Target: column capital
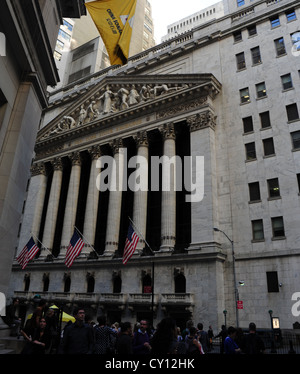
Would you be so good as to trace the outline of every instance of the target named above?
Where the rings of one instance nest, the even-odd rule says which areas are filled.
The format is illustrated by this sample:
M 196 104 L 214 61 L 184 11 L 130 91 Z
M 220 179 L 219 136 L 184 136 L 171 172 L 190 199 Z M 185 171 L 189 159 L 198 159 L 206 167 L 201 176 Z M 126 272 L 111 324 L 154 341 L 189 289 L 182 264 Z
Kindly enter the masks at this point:
M 137 146 L 137 147 L 144 146 L 149 146 L 149 142 L 148 138 L 147 131 L 139 131 L 134 137 L 135 142 Z
M 42 162 L 38 163 L 34 163 L 31 167 L 31 175 L 32 177 L 43 174 L 42 175 L 46 176 L 46 171 L 45 164 Z
M 102 154 L 101 150 L 100 145 L 95 145 L 88 149 L 88 151 L 90 155 L 92 160 L 98 159 Z
M 51 162 L 52 165 L 54 170 L 57 170 L 62 171 L 63 169 L 63 164 L 62 159 L 58 157 L 59 158 L 56 158 L 52 161 Z
M 171 122 L 163 125 L 159 127 L 159 130 L 162 135 L 164 139 L 164 140 L 169 139 L 176 139 L 176 135 L 175 130 L 174 123 Z
M 77 165 L 81 166 L 81 156 L 79 151 L 75 151 L 77 152 L 73 152 L 67 156 L 70 158 L 70 159 L 72 163 L 72 166 Z
M 112 149 L 114 155 L 118 153 L 119 153 L 121 147 L 122 149 L 124 145 L 123 144 L 123 140 L 120 138 L 116 139 L 114 139 L 114 140 L 110 142 L 110 146 Z
M 215 130 L 216 123 L 215 122 L 215 116 L 211 111 L 207 110 L 207 111 L 200 113 L 197 114 L 187 118 L 187 123 L 191 132 L 195 131 L 209 127 Z

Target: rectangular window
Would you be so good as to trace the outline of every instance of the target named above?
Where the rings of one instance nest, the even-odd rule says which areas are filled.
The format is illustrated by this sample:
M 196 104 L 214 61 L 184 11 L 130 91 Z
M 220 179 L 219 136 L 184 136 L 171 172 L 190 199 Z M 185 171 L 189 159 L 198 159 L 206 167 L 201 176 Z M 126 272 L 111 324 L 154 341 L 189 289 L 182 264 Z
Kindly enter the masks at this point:
M 252 61 L 253 65 L 258 64 L 262 62 L 261 58 L 260 49 L 259 47 L 254 47 L 256 48 L 251 49 Z
M 237 66 L 237 70 L 241 70 L 245 68 L 246 66 L 245 57 L 244 52 L 237 54 L 236 57 Z
M 60 29 L 58 35 L 65 39 L 69 41 L 71 40 L 71 35 L 68 34 L 64 31 Z
M 297 105 L 298 104 L 294 103 L 286 106 L 286 110 L 288 119 L 288 121 L 292 121 L 297 120 L 299 119 L 299 115 Z
M 7 107 L 7 102 L 6 98 L 1 89 L 0 90 L 0 128 L 1 130 L 3 120 L 4 118 Z
M 252 234 L 253 240 L 264 240 L 264 235 L 263 220 L 261 219 L 257 220 L 253 220 L 252 223 Z
M 237 6 L 239 7 L 245 4 L 245 0 L 237 0 Z
M 260 116 L 261 128 L 266 128 L 271 127 L 271 125 L 269 111 L 265 111 L 267 112 L 260 113 L 259 116 Z
M 254 132 L 253 131 L 253 123 L 252 116 L 247 117 L 243 118 L 243 125 L 244 133 Z
M 293 149 L 296 150 L 296 149 L 300 149 L 300 131 L 296 131 L 291 133 Z
M 296 19 L 296 16 L 295 11 L 296 10 L 292 9 L 286 12 L 287 22 L 288 20 L 288 22 Z
M 280 20 L 278 15 L 270 18 L 271 28 L 274 28 L 280 26 Z
M 266 82 L 261 82 L 263 83 L 256 84 L 257 99 L 258 98 L 262 98 L 267 96 L 266 88 L 265 83 Z
M 285 235 L 283 219 L 283 217 L 273 217 L 275 218 L 271 218 L 272 225 L 273 237 L 273 238 L 284 237 Z
M 61 60 L 62 56 L 62 54 L 56 51 L 54 51 L 54 58 L 59 61 Z
M 252 25 L 247 28 L 248 29 L 248 33 L 249 37 L 252 36 L 256 35 L 257 33 L 256 25 Z
M 286 50 L 284 40 L 283 38 L 279 38 L 279 39 L 274 40 L 276 52 L 276 56 L 279 57 L 286 54 Z
M 241 103 L 246 103 L 250 102 L 249 88 L 245 88 L 240 90 L 240 97 Z
M 275 178 L 267 180 L 268 188 L 268 190 L 269 198 L 275 198 L 280 197 L 280 193 L 279 182 L 278 178 Z
M 252 143 L 245 144 L 246 158 L 246 160 L 255 160 L 256 158 L 256 153 L 255 142 L 250 142 Z
M 264 155 L 267 156 L 273 155 L 275 154 L 275 150 L 274 145 L 273 138 L 269 138 L 267 139 L 263 139 L 263 141 Z
M 268 291 L 269 293 L 274 292 L 279 292 L 279 285 L 278 278 L 278 274 L 276 271 L 272 271 L 270 272 L 266 272 L 267 281 L 267 285 Z
M 281 75 L 282 87 L 283 85 L 283 90 L 287 90 L 288 89 L 293 88 L 292 77 L 291 79 L 291 74 L 289 73 L 290 74 L 286 74 L 282 76 Z
M 249 194 L 250 200 L 251 202 L 255 201 L 259 201 L 261 200 L 260 189 L 259 182 L 248 183 L 249 189 Z
M 298 193 L 300 193 L 300 173 L 298 173 L 297 176 L 298 189 Z
M 63 25 L 67 27 L 69 31 L 71 31 L 72 33 L 73 27 L 69 22 L 67 22 L 64 18 L 63 20 Z
M 242 33 L 240 29 L 239 31 L 238 31 L 234 33 L 233 34 L 234 38 L 234 42 L 237 42 L 242 40 Z

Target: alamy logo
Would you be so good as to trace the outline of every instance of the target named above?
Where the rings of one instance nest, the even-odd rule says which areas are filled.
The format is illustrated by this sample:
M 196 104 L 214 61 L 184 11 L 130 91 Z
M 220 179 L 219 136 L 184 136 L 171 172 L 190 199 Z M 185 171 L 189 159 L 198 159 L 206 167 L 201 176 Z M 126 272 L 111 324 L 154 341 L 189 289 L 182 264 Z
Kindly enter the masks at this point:
M 110 156 L 101 156 L 97 161 L 96 167 L 102 170 L 97 177 L 96 182 L 97 189 L 103 192 L 107 190 L 112 191 L 127 191 L 127 188 L 134 192 L 141 191 L 159 191 L 160 187 L 162 191 L 184 191 L 188 192 L 185 197 L 186 202 L 199 202 L 203 200 L 204 194 L 204 156 L 186 156 L 182 159 L 178 156 L 169 157 L 165 155 L 160 157 L 158 156 L 151 156 L 150 161 L 150 166 L 147 158 L 142 156 L 134 156 L 127 162 L 127 148 L 120 148 L 119 153 L 119 168 L 115 159 Z M 129 169 L 135 169 L 127 178 L 127 165 Z M 152 177 L 148 185 L 148 173 L 149 169 Z
M 6 316 L 6 299 L 5 295 L 1 292 L 0 293 L 0 316 Z
M 0 32 L 0 56 L 1 56 L 5 57 L 6 55 L 6 39 L 4 34 Z
M 295 292 L 292 296 L 291 300 L 295 301 L 297 302 L 293 304 L 291 311 L 293 316 L 295 317 L 299 317 L 300 315 L 300 292 Z

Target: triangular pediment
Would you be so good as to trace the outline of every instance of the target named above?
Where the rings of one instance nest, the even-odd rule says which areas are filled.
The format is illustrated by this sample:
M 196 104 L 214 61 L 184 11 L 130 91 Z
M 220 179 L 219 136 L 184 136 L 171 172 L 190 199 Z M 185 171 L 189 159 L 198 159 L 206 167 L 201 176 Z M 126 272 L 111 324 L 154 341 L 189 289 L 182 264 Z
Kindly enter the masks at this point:
M 96 122 L 104 122 L 109 120 L 111 122 L 115 119 L 121 120 L 142 112 L 146 113 L 147 109 L 159 106 L 165 108 L 171 105 L 178 105 L 183 97 L 188 97 L 190 101 L 193 97 L 208 96 L 214 98 L 220 91 L 221 85 L 213 75 L 209 74 L 193 74 L 189 75 L 152 75 L 142 76 L 138 75 L 106 77 L 100 82 L 89 88 L 85 94 L 74 98 L 74 102 L 69 105 L 65 110 L 39 131 L 37 139 L 37 143 L 51 142 L 58 137 L 87 128 L 89 124 Z

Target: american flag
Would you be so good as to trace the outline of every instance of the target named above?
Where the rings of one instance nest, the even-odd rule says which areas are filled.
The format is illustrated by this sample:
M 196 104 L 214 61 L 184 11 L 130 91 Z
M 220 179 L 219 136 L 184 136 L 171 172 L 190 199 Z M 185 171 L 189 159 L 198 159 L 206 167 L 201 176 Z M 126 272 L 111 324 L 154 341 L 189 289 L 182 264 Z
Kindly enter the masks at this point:
M 126 239 L 122 262 L 123 262 L 124 266 L 131 257 L 135 251 L 139 238 L 139 237 L 135 232 L 131 224 L 130 223 Z
M 78 234 L 76 230 L 74 230 L 74 233 L 70 241 L 67 251 L 66 255 L 65 264 L 67 267 L 71 267 L 75 259 L 80 253 L 84 245 L 84 243 L 80 236 Z
M 25 246 L 16 259 L 18 263 L 22 266 L 22 269 L 25 269 L 29 261 L 33 259 L 38 251 L 39 251 L 39 249 L 35 243 L 32 237 L 31 237 L 27 244 Z

